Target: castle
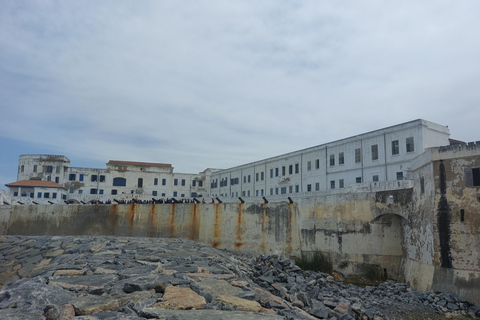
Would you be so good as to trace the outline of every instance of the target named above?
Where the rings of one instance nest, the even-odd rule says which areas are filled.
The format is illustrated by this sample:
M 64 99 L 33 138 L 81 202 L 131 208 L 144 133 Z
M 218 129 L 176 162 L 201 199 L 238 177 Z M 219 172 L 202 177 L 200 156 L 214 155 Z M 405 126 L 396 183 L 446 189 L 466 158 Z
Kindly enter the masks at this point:
M 171 164 L 109 160 L 105 168 L 86 168 L 72 167 L 69 159 L 62 155 L 21 155 L 19 159 L 17 181 L 6 184 L 13 202 L 30 203 L 43 203 L 84 202 L 99 201 L 104 203 L 115 199 L 125 201 L 132 199 L 143 201 L 154 199 L 172 198 L 182 201 L 189 201 L 193 198 L 218 198 L 222 201 L 238 201 L 238 196 L 243 199 L 256 200 L 266 197 L 271 200 L 314 196 L 316 193 L 335 192 L 350 192 L 354 189 L 386 186 L 400 188 L 413 184 L 411 174 L 412 162 L 429 148 L 450 145 L 449 132 L 447 127 L 423 120 L 417 120 L 336 141 L 223 170 L 210 168 L 197 174 L 175 173 Z

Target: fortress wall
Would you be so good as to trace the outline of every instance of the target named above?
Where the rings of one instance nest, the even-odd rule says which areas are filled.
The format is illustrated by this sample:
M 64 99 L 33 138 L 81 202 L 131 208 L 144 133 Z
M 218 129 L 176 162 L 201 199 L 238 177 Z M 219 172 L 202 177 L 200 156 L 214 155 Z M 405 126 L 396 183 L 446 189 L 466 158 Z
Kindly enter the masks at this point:
M 337 270 L 347 273 L 359 273 L 359 264 L 369 264 L 381 266 L 391 277 L 400 278 L 400 269 L 403 253 L 402 217 L 388 214 L 371 223 L 376 217 L 384 213 L 377 203 L 374 192 L 364 193 L 338 194 L 302 199 L 295 203 L 282 202 L 265 204 L 261 203 L 182 204 L 61 205 L 0 206 L 0 233 L 11 235 L 99 235 L 178 238 L 194 240 L 209 244 L 217 248 L 254 254 L 277 254 L 289 257 L 299 256 L 301 252 L 323 251 L 331 257 Z

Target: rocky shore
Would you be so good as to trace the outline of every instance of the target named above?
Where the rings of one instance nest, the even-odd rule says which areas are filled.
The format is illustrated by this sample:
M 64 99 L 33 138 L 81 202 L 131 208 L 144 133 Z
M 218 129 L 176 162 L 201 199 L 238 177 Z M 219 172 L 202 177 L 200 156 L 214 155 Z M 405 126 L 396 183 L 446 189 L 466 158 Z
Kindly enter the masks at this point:
M 111 320 L 162 319 L 174 320 L 202 319 L 223 320 L 326 319 L 431 319 L 448 316 L 480 317 L 480 309 L 463 298 L 444 292 L 418 292 L 401 283 L 389 282 L 376 286 L 359 287 L 339 281 L 327 274 L 302 270 L 290 260 L 275 256 L 248 257 L 225 252 L 200 243 L 176 239 L 107 237 L 57 237 L 41 236 L 36 237 L 5 236 L 0 239 L 0 319 L 92 320 L 97 319 Z

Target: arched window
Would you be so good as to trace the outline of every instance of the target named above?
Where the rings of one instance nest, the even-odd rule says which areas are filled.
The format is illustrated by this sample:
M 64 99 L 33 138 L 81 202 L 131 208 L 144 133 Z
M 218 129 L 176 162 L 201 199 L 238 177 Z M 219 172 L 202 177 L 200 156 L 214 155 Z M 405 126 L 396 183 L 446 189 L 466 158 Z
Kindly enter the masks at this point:
M 126 179 L 121 177 L 117 177 L 113 179 L 113 186 L 126 186 Z

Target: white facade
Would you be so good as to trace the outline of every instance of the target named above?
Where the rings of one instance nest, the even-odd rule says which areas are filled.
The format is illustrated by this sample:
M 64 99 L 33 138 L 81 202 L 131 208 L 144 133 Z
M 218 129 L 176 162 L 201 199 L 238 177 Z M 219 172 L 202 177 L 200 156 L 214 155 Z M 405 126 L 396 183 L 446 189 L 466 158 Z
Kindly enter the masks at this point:
M 351 188 L 359 188 L 358 184 L 405 180 L 409 178 L 410 162 L 428 148 L 432 147 L 449 145 L 449 132 L 447 127 L 436 124 L 423 120 L 416 120 L 410 122 L 386 128 L 325 144 L 224 170 L 211 174 L 210 196 L 224 198 L 250 197 L 283 198 L 290 196 L 307 196 L 317 192 L 335 192 L 339 189 Z
M 349 192 L 355 189 L 381 186 L 393 186 L 392 181 L 409 180 L 411 162 L 428 148 L 449 145 L 449 131 L 447 127 L 420 119 L 401 124 L 259 161 L 223 170 L 217 169 L 208 169 L 197 174 L 174 173 L 171 164 L 119 161 L 109 161 L 105 169 L 79 168 L 70 166 L 70 160 L 64 156 L 48 155 L 20 155 L 17 180 L 39 179 L 45 181 L 54 181 L 66 189 L 67 199 L 76 199 L 80 201 L 135 198 L 145 200 L 164 198 L 190 199 L 194 197 L 205 198 L 218 197 L 224 201 L 240 197 L 259 199 L 284 199 L 288 196 L 311 196 L 321 192 Z M 399 187 L 404 184 L 396 183 Z

